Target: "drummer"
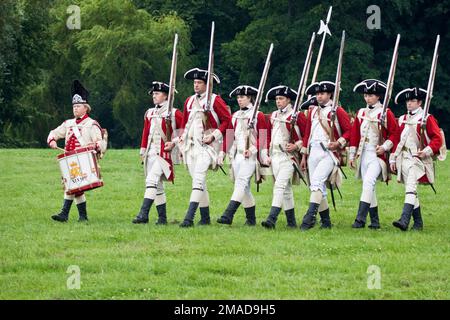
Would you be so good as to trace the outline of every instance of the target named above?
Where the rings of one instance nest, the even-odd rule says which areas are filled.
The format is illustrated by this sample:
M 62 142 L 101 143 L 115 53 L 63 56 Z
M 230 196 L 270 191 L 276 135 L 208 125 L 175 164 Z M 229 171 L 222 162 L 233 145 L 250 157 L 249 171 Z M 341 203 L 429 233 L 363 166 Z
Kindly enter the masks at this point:
M 88 103 L 88 99 L 89 93 L 77 79 L 72 83 L 72 101 L 74 118 L 65 121 L 58 127 L 50 132 L 47 139 L 47 143 L 51 149 L 58 149 L 56 141 L 65 137 L 65 152 L 76 150 L 81 147 L 94 146 L 97 152 L 102 153 L 106 152 L 106 142 L 102 138 L 102 131 L 98 122 L 88 116 L 91 111 L 91 107 Z M 52 216 L 53 221 L 66 222 L 68 219 L 70 209 L 74 199 L 77 206 L 79 214 L 79 222 L 88 221 L 86 203 L 86 198 L 83 191 L 72 195 L 64 194 L 64 201 L 63 206 L 60 212 Z

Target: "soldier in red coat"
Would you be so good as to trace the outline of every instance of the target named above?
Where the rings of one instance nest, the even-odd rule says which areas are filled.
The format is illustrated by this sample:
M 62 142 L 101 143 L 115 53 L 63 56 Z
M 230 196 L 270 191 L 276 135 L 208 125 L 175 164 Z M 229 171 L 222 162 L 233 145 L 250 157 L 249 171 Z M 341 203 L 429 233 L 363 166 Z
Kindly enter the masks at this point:
M 418 183 L 434 183 L 434 173 L 433 156 L 438 154 L 443 142 L 436 119 L 430 114 L 424 115 L 422 104 L 426 97 L 427 92 L 423 89 L 415 87 L 406 89 L 402 91 L 396 96 L 395 101 L 397 104 L 406 101 L 407 113 L 399 118 L 398 143 L 394 147 L 390 159 L 390 164 L 392 172 L 397 172 L 397 181 L 405 184 L 405 197 L 403 211 L 399 220 L 392 222 L 394 226 L 404 231 L 407 230 L 412 216 L 414 220 L 413 230 L 421 230 L 423 226 L 419 201 L 417 193 L 417 187 Z M 426 126 L 422 133 L 422 124 L 425 119 Z
M 144 125 L 141 142 L 140 155 L 144 165 L 144 168 L 146 188 L 142 205 L 138 214 L 132 222 L 136 224 L 147 223 L 150 209 L 153 203 L 155 202 L 158 215 L 157 225 L 163 225 L 167 224 L 166 206 L 166 198 L 163 181 L 174 181 L 174 170 L 171 155 L 171 149 L 166 149 L 165 144 L 168 140 L 168 130 L 172 133 L 176 133 L 178 128 L 182 126 L 182 112 L 174 108 L 169 116 L 168 101 L 169 86 L 163 82 L 152 82 L 152 87 L 148 94 L 152 96 L 154 107 L 147 110 L 144 117 Z M 170 115 L 170 122 L 166 121 Z M 171 127 L 166 126 L 169 122 Z
M 208 71 L 196 68 L 186 71 L 184 78 L 193 80 L 194 84 L 193 86 L 195 94 L 186 99 L 184 106 L 182 127 L 183 133 L 181 137 L 168 144 L 172 148 L 174 143 L 180 143 L 180 149 L 182 153 L 184 161 L 192 178 L 192 189 L 189 207 L 183 222 L 180 225 L 180 227 L 189 227 L 193 226 L 193 221 L 197 208 L 200 207 L 201 218 L 200 223 L 202 225 L 210 224 L 209 201 L 209 196 L 206 183 L 206 177 L 209 169 L 217 170 L 219 163 L 223 162 L 224 153 L 222 147 L 227 128 L 229 128 L 231 120 L 231 115 L 224 100 L 216 94 L 212 94 L 211 101 L 211 108 L 207 110 L 206 91 L 206 87 Z M 216 83 L 220 83 L 219 78 L 214 73 L 213 78 Z
M 268 123 L 268 127 L 271 135 L 269 153 L 270 157 L 268 162 L 271 164 L 274 181 L 273 195 L 271 208 L 268 216 L 266 220 L 261 222 L 263 227 L 270 229 L 275 228 L 276 222 L 279 214 L 283 208 L 286 215 L 287 226 L 294 228 L 297 226 L 295 215 L 295 205 L 292 187 L 293 184 L 299 184 L 300 178 L 294 166 L 299 167 L 299 152 L 302 146 L 302 142 L 301 138 L 304 133 L 306 119 L 303 113 L 299 112 L 292 131 L 291 128 L 291 122 L 294 111 L 292 103 L 297 98 L 297 92 L 286 86 L 281 85 L 268 90 L 266 97 L 266 101 L 271 100 L 275 100 L 277 108 L 270 116 Z
M 236 97 L 240 109 L 232 115 L 231 129 L 227 130 L 227 137 L 231 137 L 227 143 L 231 147 L 228 153 L 231 164 L 231 176 L 234 181 L 234 190 L 229 203 L 225 211 L 217 221 L 218 223 L 231 225 L 235 214 L 240 205 L 243 205 L 246 215 L 246 221 L 245 225 L 252 226 L 256 226 L 255 201 L 251 191 L 251 179 L 260 164 L 267 164 L 268 158 L 268 131 L 264 114 L 260 111 L 257 112 L 256 117 L 253 124 L 253 128 L 249 131 L 249 125 L 255 111 L 254 101 L 259 89 L 245 85 L 236 87 L 230 94 L 230 97 Z
M 333 101 L 332 96 L 335 89 L 335 83 L 328 81 L 312 83 L 306 90 L 306 94 L 312 95 L 316 95 L 317 105 L 309 109 L 305 133 L 303 140 L 301 168 L 305 171 L 308 166 L 311 193 L 309 207 L 302 221 L 301 230 L 305 231 L 315 226 L 317 212 L 319 212 L 321 219 L 321 228 L 331 228 L 332 225 L 329 213 L 329 208 L 327 199 L 326 184 L 328 182 L 339 186 L 341 182 L 341 173 L 338 167 L 340 163 L 340 154 L 345 148 L 350 137 L 350 130 L 351 128 L 349 116 L 341 106 L 337 107 L 333 133 L 336 141 L 331 141 L 331 121 Z
M 350 140 L 350 152 L 349 161 L 350 167 L 357 170 L 356 177 L 363 180 L 362 194 L 360 198 L 359 207 L 355 221 L 352 226 L 354 228 L 364 228 L 366 221 L 367 214 L 370 213 L 371 223 L 368 228 L 375 229 L 380 229 L 377 198 L 375 189 L 377 180 L 388 182 L 388 161 L 386 153 L 390 151 L 394 145 L 396 135 L 398 128 L 394 115 L 388 107 L 386 110 L 385 119 L 383 128 L 381 128 L 380 122 L 382 118 L 383 108 L 381 101 L 386 91 L 386 84 L 376 79 L 369 79 L 363 81 L 355 86 L 353 91 L 364 95 L 364 99 L 366 103 L 366 107 L 359 109 L 355 117 L 353 122 Z M 359 160 L 357 167 L 355 160 Z
M 81 147 L 91 146 L 95 146 L 97 152 L 102 153 L 106 152 L 106 141 L 102 137 L 102 130 L 98 122 L 88 116 L 91 111 L 91 107 L 88 102 L 89 92 L 77 79 L 72 83 L 72 101 L 74 118 L 67 120 L 48 134 L 47 143 L 53 150 L 58 148 L 56 141 L 65 138 L 65 151 L 73 151 Z M 68 219 L 71 206 L 74 200 L 75 200 L 79 214 L 79 222 L 84 222 L 88 220 L 87 211 L 86 198 L 83 191 L 74 195 L 65 193 L 63 206 L 60 212 L 52 216 L 53 221 L 66 222 Z

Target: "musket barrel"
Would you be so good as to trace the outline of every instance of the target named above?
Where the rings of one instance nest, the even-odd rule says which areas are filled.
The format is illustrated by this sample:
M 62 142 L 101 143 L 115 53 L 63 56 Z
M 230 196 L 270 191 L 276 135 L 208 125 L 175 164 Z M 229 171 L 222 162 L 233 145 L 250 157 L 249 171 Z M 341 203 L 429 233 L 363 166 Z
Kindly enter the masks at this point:
M 431 101 L 434 87 L 435 76 L 436 72 L 438 57 L 438 52 L 440 40 L 440 35 L 437 35 L 434 52 L 433 55 L 432 63 L 427 88 L 427 93 L 424 106 L 424 111 L 422 121 L 422 126 L 425 127 L 426 123 L 426 121 L 429 111 Z
M 384 126 L 387 108 L 392 95 L 393 86 L 394 82 L 396 67 L 398 58 L 398 54 L 400 38 L 400 34 L 397 35 L 397 36 L 393 54 L 389 73 L 387 84 L 386 92 L 383 103 L 383 109 L 380 121 L 381 122 L 381 126 Z

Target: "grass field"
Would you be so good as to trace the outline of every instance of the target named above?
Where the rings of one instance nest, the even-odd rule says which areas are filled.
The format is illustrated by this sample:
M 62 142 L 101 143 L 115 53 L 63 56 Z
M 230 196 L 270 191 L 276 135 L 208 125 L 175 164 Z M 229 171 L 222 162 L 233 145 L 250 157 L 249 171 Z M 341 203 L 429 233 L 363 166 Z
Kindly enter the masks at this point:
M 139 210 L 144 190 L 143 173 L 137 150 L 109 150 L 102 163 L 105 187 L 87 193 L 89 224 L 77 224 L 78 212 L 73 204 L 69 222 L 64 224 L 55 222 L 49 217 L 60 210 L 62 202 L 62 192 L 56 160 L 57 152 L 52 150 L 4 150 L 0 151 L 1 176 L 0 195 L 0 299 L 450 299 L 450 212 L 449 195 L 450 161 L 437 164 L 436 196 L 429 187 L 421 186 L 419 190 L 425 227 L 424 232 L 401 232 L 390 224 L 400 216 L 403 200 L 403 186 L 396 183 L 377 185 L 382 230 L 353 230 L 351 226 L 356 213 L 361 186 L 347 170 L 348 179 L 343 185 L 344 200 L 337 200 L 338 212 L 332 211 L 333 230 L 314 229 L 306 233 L 285 228 L 285 215 L 281 214 L 275 231 L 268 231 L 260 226 L 260 221 L 267 216 L 271 202 L 272 184 L 266 182 L 255 195 L 257 203 L 257 228 L 244 227 L 244 209 L 239 209 L 232 227 L 215 224 L 227 204 L 232 192 L 232 183 L 220 172 L 210 172 L 208 177 L 213 225 L 185 230 L 178 227 L 184 216 L 190 193 L 190 178 L 183 166 L 176 166 L 176 184 L 167 186 L 169 226 L 155 226 L 156 210 L 152 208 L 149 225 L 134 225 L 130 222 Z M 298 222 L 307 209 L 308 192 L 304 185 L 295 187 L 296 214 Z M 71 274 L 66 271 L 71 265 L 80 266 L 81 289 L 68 289 L 66 283 Z M 368 289 L 368 268 L 372 265 L 378 266 L 381 273 L 381 289 Z

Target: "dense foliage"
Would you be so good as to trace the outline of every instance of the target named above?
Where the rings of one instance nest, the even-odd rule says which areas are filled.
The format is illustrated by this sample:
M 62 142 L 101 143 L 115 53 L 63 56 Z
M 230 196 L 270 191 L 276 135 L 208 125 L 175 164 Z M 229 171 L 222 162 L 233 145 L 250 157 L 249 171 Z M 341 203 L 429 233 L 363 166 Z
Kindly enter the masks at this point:
M 146 92 L 153 80 L 168 81 L 173 37 L 175 31 L 180 35 L 177 95 L 177 105 L 181 107 L 184 100 L 191 92 L 191 83 L 182 78 L 185 71 L 195 66 L 207 68 L 210 23 L 213 19 L 216 23 L 215 65 L 222 82 L 215 90 L 226 99 L 234 111 L 236 103 L 228 98 L 228 93 L 240 83 L 257 86 L 269 44 L 274 41 L 275 49 L 267 87 L 282 84 L 297 87 L 311 33 L 318 30 L 320 19 L 324 20 L 331 3 L 333 8 L 330 26 L 332 36 L 327 38 L 317 80 L 334 80 L 341 30 L 346 30 L 347 38 L 343 69 L 341 102 L 348 110 L 353 111 L 362 106 L 362 97 L 352 92 L 353 86 L 361 80 L 374 77 L 386 81 L 396 33 L 402 34 L 394 94 L 405 87 L 417 85 L 426 88 L 436 35 L 441 34 L 440 54 L 432 110 L 448 135 L 450 126 L 449 89 L 450 66 L 448 52 L 450 45 L 448 30 L 450 23 L 446 17 L 450 7 L 450 0 L 440 1 L 409 0 L 379 1 L 381 28 L 370 30 L 366 23 L 373 13 L 367 13 L 368 6 L 374 4 L 363 0 L 312 1 L 304 0 L 233 0 L 227 1 L 207 0 L 56 0 L 21 1 L 3 0 L 0 4 L 0 123 L 0 146 L 43 146 L 49 130 L 71 115 L 70 86 L 72 80 L 78 78 L 89 88 L 91 95 L 92 114 L 110 133 L 112 147 L 138 146 L 144 111 L 152 103 Z M 71 30 L 65 25 L 70 15 L 66 9 L 73 4 L 80 6 L 81 30 Z M 273 105 L 264 103 L 262 108 L 266 113 L 273 109 Z M 393 106 L 397 116 L 403 111 L 404 106 Z

